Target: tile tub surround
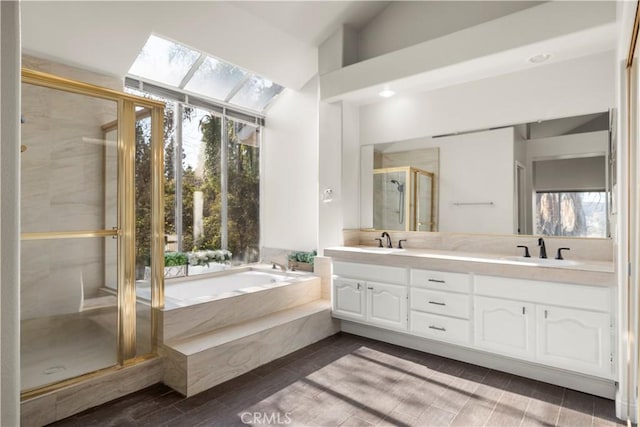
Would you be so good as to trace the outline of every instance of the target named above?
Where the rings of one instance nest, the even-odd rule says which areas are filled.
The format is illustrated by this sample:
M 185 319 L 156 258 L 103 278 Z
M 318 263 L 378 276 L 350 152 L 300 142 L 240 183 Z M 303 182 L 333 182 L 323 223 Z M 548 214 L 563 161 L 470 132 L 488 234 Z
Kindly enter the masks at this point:
M 166 343 L 159 347 L 159 352 L 164 358 L 164 383 L 186 396 L 192 396 L 230 379 L 238 376 L 269 362 L 331 335 L 339 331 L 339 322 L 331 317 L 330 301 L 319 299 L 309 303 L 254 319 L 246 322 L 218 329 L 186 339 Z
M 522 249 L 516 247 L 519 245 L 528 245 L 532 257 L 538 257 L 537 236 L 468 234 L 464 233 L 416 232 L 409 232 L 389 231 L 395 248 L 399 239 L 407 239 L 402 243 L 404 247 L 414 249 L 425 249 L 516 256 L 522 255 Z M 564 253 L 565 259 L 613 262 L 613 239 L 540 236 L 545 238 L 548 257 L 553 258 L 558 247 L 570 247 L 570 251 Z M 377 246 L 376 238 L 380 237 L 383 230 L 351 230 L 343 230 L 344 246 Z
M 55 426 L 102 426 L 109 425 L 148 426 L 242 425 L 242 413 L 290 414 L 290 426 L 368 426 L 372 425 L 497 427 L 525 425 L 570 426 L 623 426 L 627 424 L 615 418 L 613 401 L 504 373 L 357 336 L 341 333 L 318 342 L 190 398 L 186 398 L 160 384 L 148 388 L 58 422 Z
M 293 281 L 275 284 L 264 288 L 239 290 L 231 297 L 222 297 L 198 304 L 161 310 L 159 316 L 161 321 L 159 353 L 164 357 L 164 383 L 184 395 L 191 396 L 244 373 L 261 365 L 333 334 L 339 330 L 339 322 L 331 317 L 330 300 L 322 298 L 322 279 L 313 273 L 287 272 Z M 253 266 L 241 268 L 234 271 L 258 270 L 273 272 L 269 266 Z M 234 272 L 229 270 L 209 277 L 223 277 Z M 324 281 L 330 283 L 328 276 Z
M 251 292 L 192 305 L 160 310 L 160 320 L 159 339 L 164 342 L 184 338 L 242 322 L 271 313 L 283 310 L 319 299 L 321 295 L 320 285 L 321 279 L 312 275 L 298 274 L 298 282 L 287 283 L 255 292 Z

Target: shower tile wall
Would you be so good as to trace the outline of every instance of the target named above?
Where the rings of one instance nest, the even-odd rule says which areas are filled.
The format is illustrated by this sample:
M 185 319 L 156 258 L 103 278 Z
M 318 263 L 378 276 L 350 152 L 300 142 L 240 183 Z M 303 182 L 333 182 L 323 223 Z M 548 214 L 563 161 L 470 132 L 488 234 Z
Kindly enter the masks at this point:
M 21 179 L 21 232 L 88 230 L 109 228 L 117 223 L 115 217 L 105 224 L 105 180 L 105 150 L 103 125 L 116 119 L 117 109 L 115 103 L 23 84 L 22 105 L 22 144 L 28 148 L 21 156 Z M 82 283 L 85 298 L 96 297 L 104 282 L 104 242 L 99 239 L 65 240 L 23 242 L 21 256 L 22 261 L 21 294 L 21 317 L 25 319 L 55 314 L 56 297 L 78 291 Z M 119 80 L 28 56 L 23 56 L 23 67 L 121 90 L 122 84 Z

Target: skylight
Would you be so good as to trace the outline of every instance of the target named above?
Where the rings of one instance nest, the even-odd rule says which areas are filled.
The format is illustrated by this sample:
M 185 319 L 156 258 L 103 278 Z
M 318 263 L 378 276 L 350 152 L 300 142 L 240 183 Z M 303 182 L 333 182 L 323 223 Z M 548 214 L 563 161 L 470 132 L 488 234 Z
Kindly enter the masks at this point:
M 149 81 L 159 83 L 220 102 L 238 106 L 251 111 L 263 112 L 277 95 L 282 91 L 283 87 L 258 75 L 247 71 L 239 67 L 190 48 L 154 35 L 151 35 L 129 71 L 130 75 Z

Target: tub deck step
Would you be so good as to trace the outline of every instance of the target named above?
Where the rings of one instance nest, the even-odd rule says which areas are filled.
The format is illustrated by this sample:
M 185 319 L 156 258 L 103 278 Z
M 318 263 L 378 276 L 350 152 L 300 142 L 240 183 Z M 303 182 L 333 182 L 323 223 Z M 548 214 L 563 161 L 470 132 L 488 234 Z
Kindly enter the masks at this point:
M 315 342 L 339 331 L 339 325 L 331 316 L 330 302 L 326 300 L 317 300 L 312 302 L 277 312 L 239 324 L 222 328 L 187 338 L 166 342 L 159 348 L 165 363 L 165 383 L 186 396 L 191 396 Z

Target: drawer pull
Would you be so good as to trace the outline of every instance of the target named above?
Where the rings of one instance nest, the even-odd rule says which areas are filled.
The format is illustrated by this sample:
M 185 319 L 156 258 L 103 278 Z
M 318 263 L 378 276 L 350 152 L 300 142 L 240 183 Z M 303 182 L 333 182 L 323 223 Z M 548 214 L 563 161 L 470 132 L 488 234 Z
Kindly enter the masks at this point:
M 428 279 L 429 282 L 440 283 L 444 284 L 445 282 L 445 280 L 435 279 Z
M 434 301 L 428 301 L 429 304 L 437 305 L 442 306 L 446 306 L 446 303 Z
M 367 289 L 371 290 L 375 289 L 372 287 L 367 287 Z
M 359 283 L 357 283 L 357 290 L 360 290 L 361 288 L 361 284 Z
M 437 331 L 444 331 L 442 332 L 446 331 L 446 328 L 431 325 L 430 324 L 429 329 L 439 330 Z

